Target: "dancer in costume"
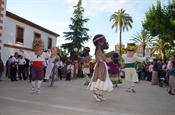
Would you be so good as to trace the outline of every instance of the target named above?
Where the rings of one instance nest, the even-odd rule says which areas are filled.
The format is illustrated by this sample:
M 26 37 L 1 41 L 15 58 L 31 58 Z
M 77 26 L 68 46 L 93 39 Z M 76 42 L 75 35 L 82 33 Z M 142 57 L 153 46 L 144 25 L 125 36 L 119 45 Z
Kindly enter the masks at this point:
M 175 95 L 175 61 L 171 61 L 172 65 L 172 67 L 167 73 L 167 74 L 169 77 L 169 82 L 168 93 L 171 95 Z
M 45 60 L 45 58 L 49 58 L 51 54 L 50 50 L 47 51 L 49 52 L 44 53 L 46 52 L 43 52 L 44 47 L 44 43 L 43 39 L 39 38 L 35 38 L 33 41 L 33 52 L 29 53 L 22 51 L 24 50 L 20 50 L 23 54 L 23 56 L 31 61 L 32 61 L 31 76 L 32 87 L 30 91 L 32 93 L 33 93 L 35 89 L 35 85 L 37 81 L 37 93 L 40 93 L 40 86 L 41 86 L 44 75 L 44 66 L 43 64 Z
M 132 88 L 132 92 L 135 93 L 135 89 L 134 88 L 135 82 L 138 82 L 138 75 L 135 68 L 135 64 L 136 60 L 138 62 L 142 62 L 146 60 L 146 57 L 140 57 L 135 53 L 136 51 L 136 45 L 133 43 L 128 43 L 127 46 L 127 54 L 123 54 L 122 57 L 123 58 L 125 63 L 125 67 L 124 72 L 125 70 L 125 79 L 127 83 L 127 87 L 128 87 L 126 91 L 129 92 L 130 92 Z
M 90 87 L 90 91 L 91 89 L 94 93 L 93 96 L 96 100 L 97 101 L 101 101 L 106 99 L 103 96 L 103 91 L 112 91 L 113 89 L 113 85 L 109 77 L 108 73 L 108 69 L 107 65 L 105 61 L 106 57 L 111 57 L 111 56 L 113 53 L 113 51 L 109 53 L 105 54 L 104 51 L 104 50 L 109 48 L 108 46 L 108 42 L 106 40 L 105 36 L 100 34 L 96 35 L 93 39 L 93 42 L 96 48 L 95 51 L 95 55 L 96 63 L 94 67 L 94 71 L 92 76 L 91 81 L 88 87 Z
M 58 62 L 60 61 L 60 57 L 58 56 L 59 54 L 59 49 L 55 46 L 51 48 L 51 55 L 48 59 L 48 65 L 46 69 L 45 80 L 46 78 L 46 80 L 50 78 L 50 83 L 51 81 L 50 86 L 51 88 L 54 84 L 55 79 L 56 81 L 56 77 L 58 80 Z
M 118 60 L 118 55 L 119 57 L 118 53 L 114 53 L 112 59 L 112 61 L 108 62 L 107 63 L 107 64 L 109 68 L 109 76 L 111 80 L 114 85 L 114 87 L 117 87 L 117 84 L 121 84 L 122 82 L 122 80 L 119 73 L 120 73 L 121 67 L 121 65 L 119 61 Z
M 89 85 L 90 79 L 91 78 L 87 75 L 90 75 L 90 67 L 89 63 L 91 59 L 91 56 L 89 55 L 90 49 L 89 47 L 84 47 L 83 52 L 82 58 L 81 56 L 79 56 L 80 60 L 80 64 L 82 62 L 83 63 L 82 67 L 83 65 L 82 71 L 83 69 L 83 74 L 86 79 L 86 83 L 85 81 L 84 85 Z

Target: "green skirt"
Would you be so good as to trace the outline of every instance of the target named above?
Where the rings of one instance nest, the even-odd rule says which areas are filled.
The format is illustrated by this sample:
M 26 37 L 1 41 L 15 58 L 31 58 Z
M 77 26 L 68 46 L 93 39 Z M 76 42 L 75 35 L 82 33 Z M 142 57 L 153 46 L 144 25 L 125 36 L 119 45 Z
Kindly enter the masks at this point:
M 119 74 L 109 74 L 110 80 L 111 80 L 113 84 L 121 84 L 122 82 L 122 80 Z

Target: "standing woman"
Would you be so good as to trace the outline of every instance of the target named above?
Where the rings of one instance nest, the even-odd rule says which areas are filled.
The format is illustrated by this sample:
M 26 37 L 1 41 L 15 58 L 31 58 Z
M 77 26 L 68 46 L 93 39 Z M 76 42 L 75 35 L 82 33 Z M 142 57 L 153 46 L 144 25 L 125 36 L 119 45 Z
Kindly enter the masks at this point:
M 112 58 L 110 62 L 107 63 L 107 64 L 109 68 L 109 75 L 110 79 L 114 85 L 114 87 L 117 87 L 117 84 L 121 84 L 122 82 L 121 76 L 119 74 L 121 69 L 121 65 L 119 61 L 118 60 L 118 55 L 119 57 L 118 53 L 114 53 Z
M 51 55 L 48 59 L 49 64 L 48 65 L 46 69 L 45 79 L 49 79 L 50 77 L 51 84 L 50 82 L 50 86 L 51 88 L 54 84 L 55 79 L 58 78 L 58 68 L 57 64 L 60 59 L 59 55 L 58 57 L 59 53 L 59 49 L 55 46 L 51 48 Z
M 113 85 L 110 79 L 109 80 L 108 69 L 105 61 L 106 57 L 110 57 L 113 53 L 114 52 L 111 52 L 107 54 L 104 53 L 104 49 L 108 49 L 109 48 L 108 46 L 108 42 L 106 40 L 105 36 L 100 34 L 96 35 L 93 39 L 93 42 L 96 48 L 95 51 L 95 55 L 96 63 L 94 67 L 94 70 L 91 81 L 89 87 L 90 85 L 90 91 L 91 89 L 94 93 L 93 96 L 96 100 L 97 101 L 107 100 L 103 97 L 103 94 L 102 96 L 103 91 L 112 91 L 113 89 Z
M 91 59 L 91 56 L 89 55 L 90 49 L 89 47 L 84 47 L 82 57 L 78 57 L 80 58 L 80 62 L 84 63 L 83 64 L 83 69 L 82 67 L 83 74 L 86 79 L 86 83 L 85 81 L 84 85 L 89 85 L 90 79 L 90 77 L 88 76 L 90 73 L 90 68 L 89 63 Z
M 157 59 L 154 59 L 153 62 L 153 66 L 152 77 L 151 84 L 154 85 L 158 85 L 158 68 Z
M 169 84 L 168 93 L 171 95 L 175 95 L 175 61 L 170 62 L 172 63 L 172 68 L 168 71 L 167 75 L 168 73 L 169 79 Z
M 1 52 L 0 54 L 0 81 L 2 81 L 2 77 L 4 70 L 4 64 L 1 58 Z

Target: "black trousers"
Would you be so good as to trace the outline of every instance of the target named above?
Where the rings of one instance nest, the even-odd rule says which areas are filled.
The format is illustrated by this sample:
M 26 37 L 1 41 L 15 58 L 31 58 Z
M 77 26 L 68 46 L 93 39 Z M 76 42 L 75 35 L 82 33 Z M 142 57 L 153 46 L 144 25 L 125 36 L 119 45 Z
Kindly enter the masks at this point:
M 10 73 L 11 79 L 11 81 L 17 81 L 16 75 L 17 73 L 17 69 L 15 65 L 15 67 L 11 66 L 10 70 L 11 69 Z
M 66 80 L 70 80 L 68 81 L 72 80 L 70 79 L 71 75 L 71 72 L 70 72 L 66 74 Z
M 162 70 L 158 70 L 158 80 L 160 84 L 160 78 L 162 78 Z
M 23 76 L 23 80 L 26 80 L 25 71 L 25 66 L 24 65 L 20 65 L 18 66 L 19 68 L 18 67 L 19 71 L 18 69 L 19 75 L 19 79 L 21 80 Z
M 62 79 L 63 74 L 62 69 L 58 69 L 58 75 L 60 78 L 61 81 Z
M 147 81 L 151 81 L 152 79 L 152 72 L 148 72 Z

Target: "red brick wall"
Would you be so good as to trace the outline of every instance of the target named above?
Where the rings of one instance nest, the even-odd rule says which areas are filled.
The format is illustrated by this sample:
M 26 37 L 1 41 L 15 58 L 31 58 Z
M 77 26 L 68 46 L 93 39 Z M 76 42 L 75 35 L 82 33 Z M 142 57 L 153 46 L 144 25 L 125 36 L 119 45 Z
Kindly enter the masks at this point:
M 0 0 L 0 52 L 1 54 L 2 42 L 2 34 L 3 26 L 3 22 L 4 12 L 3 14 L 4 10 L 4 3 L 5 5 L 4 0 Z

